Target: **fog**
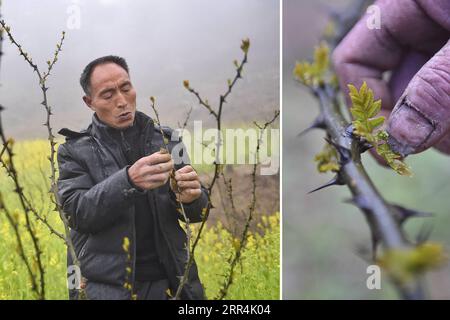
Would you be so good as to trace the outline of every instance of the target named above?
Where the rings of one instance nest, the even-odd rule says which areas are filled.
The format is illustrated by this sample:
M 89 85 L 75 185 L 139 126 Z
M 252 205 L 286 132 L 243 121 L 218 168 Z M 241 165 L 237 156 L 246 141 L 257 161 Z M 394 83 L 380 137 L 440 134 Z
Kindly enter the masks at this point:
M 240 47 L 241 39 L 248 37 L 251 42 L 249 61 L 244 70 L 244 79 L 238 83 L 228 101 L 225 121 L 232 123 L 269 117 L 279 104 L 279 2 L 272 0 L 236 0 L 218 1 L 206 0 L 134 1 L 104 0 L 39 0 L 4 0 L 1 9 L 3 18 L 11 28 L 16 39 L 44 71 L 47 62 L 52 56 L 62 31 L 66 30 L 66 40 L 59 58 L 49 81 L 49 98 L 55 114 L 54 121 L 55 130 L 65 127 L 77 130 L 88 126 L 93 112 L 85 106 L 81 98 L 83 94 L 78 81 L 82 70 L 87 63 L 100 56 L 111 54 L 123 56 L 129 64 L 131 79 L 138 91 L 138 108 L 151 115 L 148 97 L 155 95 L 162 122 L 171 125 L 183 120 L 188 109 L 194 107 L 191 119 L 207 119 L 208 115 L 183 87 L 182 83 L 185 78 L 212 103 L 218 102 L 219 95 L 226 89 L 227 79 L 234 76 L 233 60 L 242 58 Z M 46 132 L 42 124 L 45 120 L 45 113 L 40 103 L 42 99 L 36 75 L 14 48 L 5 38 L 0 69 L 0 103 L 8 109 L 2 113 L 7 135 L 22 138 L 45 137 Z

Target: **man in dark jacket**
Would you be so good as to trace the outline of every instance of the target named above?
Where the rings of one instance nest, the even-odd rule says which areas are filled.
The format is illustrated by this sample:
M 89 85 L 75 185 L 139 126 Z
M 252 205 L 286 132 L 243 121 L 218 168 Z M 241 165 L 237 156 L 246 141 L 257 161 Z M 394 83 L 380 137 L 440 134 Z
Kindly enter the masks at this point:
M 157 126 L 150 117 L 136 110 L 136 92 L 130 80 L 128 67 L 124 59 L 116 56 L 106 56 L 93 61 L 86 66 L 79 81 L 85 93 L 83 100 L 94 112 L 92 122 L 86 130 L 79 132 L 63 129 L 59 132 L 66 137 L 66 142 L 58 148 L 59 175 L 58 186 L 59 203 L 68 216 L 71 229 L 71 235 L 80 264 L 86 293 L 89 299 L 129 299 L 135 294 L 138 299 L 166 299 L 175 293 L 187 261 L 185 233 L 178 222 L 182 217 L 177 199 L 182 202 L 189 222 L 200 222 L 208 204 L 207 192 L 201 185 L 197 174 L 189 164 L 183 143 L 172 137 L 173 132 L 170 128 Z M 204 293 L 195 262 L 190 269 L 189 279 L 181 294 L 181 299 L 204 299 Z M 77 299 L 77 290 L 69 290 L 70 298 Z M 171 172 L 175 169 L 175 184 L 169 182 Z M 167 145 L 164 141 L 168 141 L 169 154 L 160 149 Z M 72 259 L 68 254 L 68 266 L 72 265 Z M 129 242 L 129 246 L 124 246 L 124 242 Z

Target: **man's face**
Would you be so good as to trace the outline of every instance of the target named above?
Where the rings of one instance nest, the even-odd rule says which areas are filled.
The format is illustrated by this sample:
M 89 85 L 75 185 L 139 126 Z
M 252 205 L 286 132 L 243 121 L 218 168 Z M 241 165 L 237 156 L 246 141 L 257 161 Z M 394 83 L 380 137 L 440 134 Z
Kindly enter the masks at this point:
M 120 129 L 127 128 L 133 124 L 136 110 L 136 92 L 130 80 L 127 72 L 121 67 L 114 63 L 106 63 L 95 67 L 91 75 L 91 81 L 90 94 L 83 97 L 84 102 L 95 112 L 100 120 L 109 126 Z

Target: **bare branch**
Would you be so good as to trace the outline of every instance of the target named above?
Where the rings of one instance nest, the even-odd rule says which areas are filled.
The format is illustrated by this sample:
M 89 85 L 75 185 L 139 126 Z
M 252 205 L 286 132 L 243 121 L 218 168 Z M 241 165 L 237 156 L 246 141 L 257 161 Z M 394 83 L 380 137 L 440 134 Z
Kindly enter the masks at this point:
M 42 295 L 38 287 L 36 276 L 32 270 L 31 263 L 26 255 L 21 234 L 19 229 L 18 216 L 16 219 L 13 215 L 7 208 L 3 201 L 3 197 L 0 191 L 0 211 L 3 211 L 9 223 L 13 229 L 14 233 L 17 243 L 18 247 L 17 251 L 18 251 L 20 257 L 24 263 L 26 267 L 31 283 L 32 290 L 34 291 L 37 297 L 42 298 Z
M 63 43 L 65 38 L 65 32 L 63 31 L 52 61 L 47 62 L 48 67 L 46 72 L 41 72 L 37 64 L 34 63 L 30 55 L 24 51 L 22 47 L 15 39 L 12 34 L 9 26 L 2 20 L 0 24 L 7 34 L 12 44 L 16 46 L 19 51 L 19 53 L 36 73 L 38 77 L 40 87 L 42 92 L 43 100 L 41 104 L 44 108 L 46 112 L 46 121 L 44 125 L 47 129 L 48 135 L 48 139 L 50 150 L 50 155 L 48 158 L 50 165 L 51 173 L 50 178 L 51 184 L 50 188 L 51 192 L 50 200 L 55 205 L 55 209 L 59 214 L 64 226 L 65 236 L 65 241 L 74 264 L 80 269 L 80 263 L 76 254 L 74 245 L 70 236 L 70 231 L 68 219 L 66 214 L 57 200 L 58 196 L 56 177 L 57 170 L 55 161 L 56 151 L 56 144 L 51 123 L 52 110 L 48 102 L 47 92 L 49 88 L 47 87 L 46 82 L 58 58 L 59 53 L 61 52 Z M 87 298 L 83 288 L 79 289 L 79 295 L 82 299 Z
M 175 193 L 177 202 L 179 206 L 179 211 L 181 214 L 185 223 L 186 229 L 186 234 L 187 240 L 185 245 L 186 247 L 186 252 L 187 256 L 186 261 L 186 265 L 190 260 L 190 248 L 191 244 L 192 232 L 189 219 L 186 214 L 183 203 L 180 198 L 181 196 L 181 191 L 175 179 L 175 170 L 173 169 L 170 174 L 170 183 L 175 189 Z M 158 113 L 156 108 L 155 101 L 154 97 L 151 97 L 151 107 L 155 114 L 157 125 L 159 126 L 160 130 L 163 140 L 165 152 L 167 153 L 169 152 L 168 143 L 166 140 L 165 135 L 162 129 L 161 124 Z M 180 287 L 182 288 L 182 286 L 179 286 L 175 295 L 175 299 L 181 294 Z M 186 119 L 185 123 L 188 121 Z
M 249 213 L 238 245 L 233 258 L 230 264 L 230 270 L 216 298 L 218 300 L 223 300 L 227 296 L 229 288 L 233 282 L 234 278 L 235 267 L 240 260 L 242 252 L 245 247 L 248 233 L 251 221 L 252 221 L 256 206 L 256 174 L 258 165 L 260 161 L 259 156 L 260 147 L 261 145 L 264 132 L 268 126 L 272 124 L 279 116 L 279 111 L 276 111 L 273 118 L 261 125 L 255 122 L 254 125 L 260 129 L 259 136 L 256 148 L 255 157 L 255 161 L 253 166 L 253 170 L 251 175 L 252 179 L 252 198 L 249 209 Z
M 179 128 L 183 131 L 186 127 L 191 115 L 193 109 L 192 105 L 186 115 L 185 119 L 182 125 L 179 124 L 181 123 L 178 123 Z
M 354 135 L 351 123 L 345 119 L 338 98 L 340 91 L 332 80 L 325 80 L 325 74 L 320 74 L 313 82 L 303 81 L 311 90 L 314 95 L 318 98 L 321 112 L 311 127 L 325 130 L 327 143 L 335 152 L 338 164 L 335 177 L 328 183 L 316 189 L 316 191 L 332 185 L 346 185 L 354 197 L 349 202 L 356 205 L 364 214 L 371 232 L 373 262 L 377 263 L 376 249 L 378 244 L 381 243 L 386 252 L 411 252 L 414 248 L 413 244 L 409 243 L 402 228 L 402 223 L 409 217 L 414 216 L 410 211 L 401 209 L 394 205 L 388 203 L 379 192 L 368 175 L 361 161 L 361 154 L 369 149 L 367 142 Z M 359 0 L 357 5 L 353 4 L 359 11 L 352 10 L 345 13 L 345 18 L 335 17 L 338 31 L 334 39 L 327 39 L 332 47 L 350 30 L 354 22 L 357 21 L 367 3 L 365 0 Z M 403 281 L 393 276 L 391 280 L 401 296 L 406 299 L 422 299 L 424 295 L 422 284 L 418 276 L 409 281 Z M 353 16 L 347 16 L 348 12 L 352 12 Z M 329 78 L 333 79 L 332 75 L 328 74 Z M 328 73 L 331 70 L 323 70 Z
M 215 153 L 216 151 L 216 159 L 214 163 L 214 175 L 207 189 L 208 204 L 204 213 L 203 218 L 196 237 L 192 246 L 190 256 L 183 275 L 181 278 L 175 299 L 179 299 L 183 287 L 187 282 L 189 272 L 194 260 L 195 250 L 201 237 L 203 231 L 205 227 L 212 205 L 211 199 L 212 191 L 221 171 L 222 166 L 219 160 L 221 150 L 222 140 L 219 134 L 216 144 Z M 229 81 L 227 90 L 224 95 L 220 95 L 219 104 L 217 111 L 215 111 L 201 99 L 199 94 L 195 90 L 191 88 L 187 80 L 184 81 L 184 85 L 188 91 L 196 95 L 199 100 L 199 103 L 205 107 L 215 119 L 217 131 L 220 133 L 222 128 L 222 115 L 224 103 L 226 102 L 226 98 L 231 92 L 237 81 L 241 76 L 243 68 L 247 60 L 248 49 L 250 45 L 250 43 L 248 39 L 242 41 L 241 49 L 244 51 L 244 57 L 240 63 L 235 62 L 236 70 L 236 74 L 233 81 Z
M 40 244 L 34 226 L 33 226 L 28 213 L 33 210 L 29 207 L 24 195 L 23 190 L 19 182 L 18 174 L 15 167 L 14 159 L 14 155 L 10 141 L 6 139 L 5 135 L 4 135 L 1 117 L 1 110 L 0 112 L 0 139 L 8 157 L 6 161 L 0 158 L 1 163 L 13 181 L 15 187 L 14 192 L 18 195 L 21 206 L 25 214 L 25 220 L 26 222 L 25 227 L 32 241 L 34 253 L 39 272 L 39 288 L 37 288 L 36 278 L 33 273 L 32 277 L 32 290 L 35 291 L 39 299 L 45 299 L 45 288 L 44 269 L 42 259 L 42 253 Z M 5 212 L 9 221 L 17 233 L 19 227 L 14 225 L 14 220 L 10 219 L 8 210 L 5 208 Z M 19 237 L 16 236 L 19 246 L 22 246 Z M 20 255 L 25 254 L 22 251 Z M 25 261 L 24 256 L 21 258 Z M 26 263 L 27 267 L 28 268 L 27 261 Z

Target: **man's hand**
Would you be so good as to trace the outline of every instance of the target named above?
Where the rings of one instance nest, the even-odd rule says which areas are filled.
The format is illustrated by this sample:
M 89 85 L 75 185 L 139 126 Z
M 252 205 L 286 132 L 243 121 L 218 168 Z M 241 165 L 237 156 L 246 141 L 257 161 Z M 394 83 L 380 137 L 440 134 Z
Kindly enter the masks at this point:
M 198 175 L 194 169 L 189 164 L 180 169 L 175 172 L 175 179 L 176 183 L 170 183 L 172 189 L 176 194 L 178 199 L 183 203 L 190 203 L 194 201 L 200 197 L 201 193 L 201 186 Z
M 156 188 L 163 185 L 167 182 L 174 167 L 174 164 L 170 154 L 166 153 L 156 152 L 149 156 L 144 157 L 135 162 L 128 170 L 128 176 L 134 185 L 144 190 L 148 190 Z
M 351 83 L 358 87 L 365 81 L 374 91 L 375 98 L 382 100 L 382 114 L 388 117 L 387 130 L 390 136 L 389 142 L 394 150 L 404 155 L 420 152 L 432 146 L 450 155 L 450 43 L 449 39 L 450 33 L 450 0 L 400 0 L 396 1 L 379 0 L 374 3 L 380 8 L 381 20 L 381 29 L 368 29 L 366 22 L 368 16 L 364 16 L 348 34 L 334 52 L 333 61 L 343 92 L 348 93 L 347 84 Z M 391 79 L 387 82 L 383 76 L 386 71 L 392 71 Z

